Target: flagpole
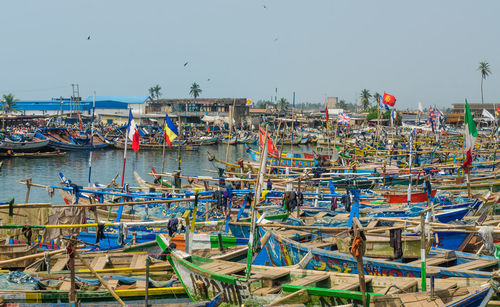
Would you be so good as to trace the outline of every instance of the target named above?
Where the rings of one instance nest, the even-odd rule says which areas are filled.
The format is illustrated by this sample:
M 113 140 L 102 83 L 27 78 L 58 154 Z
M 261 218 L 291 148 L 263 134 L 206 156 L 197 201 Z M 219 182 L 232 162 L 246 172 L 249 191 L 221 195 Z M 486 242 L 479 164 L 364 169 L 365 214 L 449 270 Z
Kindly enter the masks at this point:
M 125 173 L 126 159 L 127 154 L 128 138 L 128 130 L 129 128 L 127 123 L 127 127 L 125 133 L 125 143 L 124 150 L 123 163 L 122 174 L 121 187 L 125 186 L 124 185 L 124 177 Z M 130 112 L 131 112 L 130 108 L 129 111 Z
M 162 152 L 162 174 L 164 174 L 165 158 L 166 144 L 166 133 L 165 129 L 166 121 L 164 121 L 163 133 L 164 133 L 163 141 Z
M 268 130 L 268 124 L 266 127 L 264 138 L 265 139 L 263 151 L 260 156 L 259 173 L 256 179 L 256 183 L 254 187 L 255 193 L 253 203 L 251 209 L 251 225 L 249 238 L 248 245 L 247 260 L 246 279 L 250 278 L 251 272 L 252 257 L 253 253 L 253 248 L 255 228 L 255 209 L 260 200 L 260 186 L 264 179 L 264 175 L 266 168 L 267 157 L 268 147 L 268 138 L 267 134 Z
M 412 180 L 411 168 L 412 162 L 412 156 L 413 138 L 413 133 L 414 129 L 412 129 L 410 130 L 409 143 L 410 148 L 409 155 L 409 182 L 407 194 L 407 199 L 408 205 L 410 205 L 411 199 Z
M 92 111 L 91 136 L 91 145 L 89 155 L 89 163 L 88 161 L 89 166 L 88 185 L 89 188 L 91 185 L 91 181 L 92 161 L 93 146 L 94 132 L 94 125 L 95 105 L 95 98 L 96 94 L 94 90 L 93 104 Z
M 293 148 L 294 130 L 294 117 L 295 99 L 295 92 L 293 92 L 292 112 L 292 117 L 291 134 L 291 157 L 292 155 L 291 165 L 293 168 Z

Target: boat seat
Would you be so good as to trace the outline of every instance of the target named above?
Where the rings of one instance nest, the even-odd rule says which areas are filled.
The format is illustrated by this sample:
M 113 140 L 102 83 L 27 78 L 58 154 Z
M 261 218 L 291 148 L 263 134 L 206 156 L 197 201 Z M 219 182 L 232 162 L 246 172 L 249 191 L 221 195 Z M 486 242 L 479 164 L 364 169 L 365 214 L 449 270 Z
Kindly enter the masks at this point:
M 61 271 L 65 268 L 69 258 L 66 257 L 62 257 L 58 259 L 55 264 L 51 267 L 51 271 L 55 272 L 57 271 Z
M 252 274 L 252 278 L 268 280 L 272 280 L 281 278 L 289 275 L 290 273 L 289 271 L 285 270 L 276 270 L 276 271 L 271 268 L 267 271 L 256 272 L 255 274 Z
M 100 256 L 93 259 L 91 264 L 89 265 L 95 270 L 99 270 L 104 269 L 107 264 L 106 260 L 106 256 Z
M 281 286 L 276 286 L 272 287 L 266 287 L 260 288 L 254 291 L 253 293 L 257 295 L 261 295 L 263 296 L 265 295 L 278 293 L 281 289 Z
M 408 281 L 399 281 L 395 284 L 398 288 L 391 286 L 393 285 L 380 289 L 382 290 L 378 291 L 376 292 L 384 294 L 387 292 L 387 294 L 395 294 L 403 292 L 407 292 L 409 290 L 414 289 L 412 288 L 417 289 L 418 281 L 416 280 L 412 280 Z M 390 289 L 389 291 L 387 290 Z
M 242 271 L 246 269 L 246 265 L 241 263 L 223 263 L 215 261 L 214 262 L 208 263 L 200 266 L 201 268 L 220 274 L 233 274 Z
M 359 281 L 354 281 L 356 282 L 348 283 L 336 286 L 335 289 L 341 290 L 352 291 L 356 290 L 356 289 L 360 288 L 360 284 Z M 374 277 L 366 276 L 365 277 L 365 284 L 367 284 L 371 282 Z
M 461 264 L 450 267 L 451 269 L 470 270 L 475 270 L 488 267 L 493 266 L 498 264 L 498 260 L 490 259 L 480 259 L 476 260 Z
M 431 257 L 426 259 L 426 265 L 429 266 L 438 266 L 445 263 L 456 260 L 457 259 L 456 255 L 455 257 L 447 258 L 443 257 L 439 256 L 441 257 Z M 416 260 L 408 263 L 409 264 L 421 264 L 421 260 L 419 259 Z
M 289 285 L 302 286 L 306 286 L 319 282 L 323 281 L 329 278 L 329 274 L 313 274 L 315 275 L 310 275 L 305 277 L 305 278 L 298 279 L 288 284 L 291 284 Z

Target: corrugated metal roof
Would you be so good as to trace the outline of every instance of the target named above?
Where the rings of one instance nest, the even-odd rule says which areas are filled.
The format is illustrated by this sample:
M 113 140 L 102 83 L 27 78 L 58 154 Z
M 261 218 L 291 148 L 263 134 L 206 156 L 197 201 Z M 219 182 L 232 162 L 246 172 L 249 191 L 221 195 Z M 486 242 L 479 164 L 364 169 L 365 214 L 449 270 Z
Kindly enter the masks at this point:
M 96 103 L 99 102 L 107 102 L 107 101 L 124 103 L 129 104 L 139 104 L 144 103 L 148 100 L 149 96 L 96 96 Z M 89 96 L 84 100 L 87 102 L 92 103 L 93 101 L 93 96 Z

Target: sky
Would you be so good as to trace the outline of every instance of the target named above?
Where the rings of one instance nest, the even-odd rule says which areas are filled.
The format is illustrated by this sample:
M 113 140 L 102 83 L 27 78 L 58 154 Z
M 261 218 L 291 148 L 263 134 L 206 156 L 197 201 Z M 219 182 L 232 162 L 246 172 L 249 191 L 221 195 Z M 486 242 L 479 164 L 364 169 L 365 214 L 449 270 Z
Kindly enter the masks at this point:
M 254 100 L 274 98 L 276 87 L 278 99 L 284 97 L 290 102 L 295 91 L 297 102 L 322 102 L 325 95 L 338 97 L 352 103 L 359 103 L 361 90 L 365 88 L 373 92 L 387 92 L 397 97 L 396 107 L 400 109 L 416 109 L 419 100 L 424 106 L 435 105 L 445 108 L 466 98 L 471 102 L 481 102 L 481 76 L 477 69 L 480 61 L 488 61 L 493 72 L 484 82 L 484 103 L 500 103 L 500 18 L 496 17 L 500 9 L 500 1 L 413 1 L 255 0 L 216 0 L 152 1 L 107 0 L 63 1 L 16 0 L 0 2 L 0 94 L 13 93 L 18 99 L 49 99 L 60 96 L 69 97 L 72 93 L 71 84 L 79 84 L 81 96 L 98 95 L 136 96 L 148 95 L 148 88 L 158 83 L 162 88 L 162 98 L 188 98 L 190 85 L 196 81 L 202 89 L 201 98 L 246 97 Z

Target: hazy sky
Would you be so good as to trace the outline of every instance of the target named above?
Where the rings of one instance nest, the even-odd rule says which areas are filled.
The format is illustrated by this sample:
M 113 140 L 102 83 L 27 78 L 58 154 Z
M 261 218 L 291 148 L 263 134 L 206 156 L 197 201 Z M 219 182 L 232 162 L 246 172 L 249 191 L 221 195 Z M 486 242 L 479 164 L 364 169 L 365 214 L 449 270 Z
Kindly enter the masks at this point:
M 476 70 L 479 62 L 485 60 L 491 64 L 492 74 L 484 83 L 485 102 L 500 102 L 500 17 L 500 1 L 337 1 L 259 0 L 139 1 L 115 0 L 83 1 L 17 0 L 0 2 L 0 94 L 13 93 L 19 99 L 45 99 L 71 95 L 71 83 L 79 83 L 81 96 L 86 97 L 95 90 L 98 95 L 147 95 L 150 85 L 161 84 L 164 98 L 186 98 L 193 82 L 199 83 L 203 91 L 200 97 L 247 97 L 254 100 L 269 99 L 278 87 L 278 97 L 284 97 L 291 101 L 294 90 L 297 102 L 322 102 L 325 94 L 358 103 L 360 91 L 364 88 L 381 93 L 386 91 L 396 96 L 398 109 L 415 108 L 419 100 L 426 106 L 435 104 L 445 107 L 468 98 L 470 102 L 480 102 L 480 73 Z

